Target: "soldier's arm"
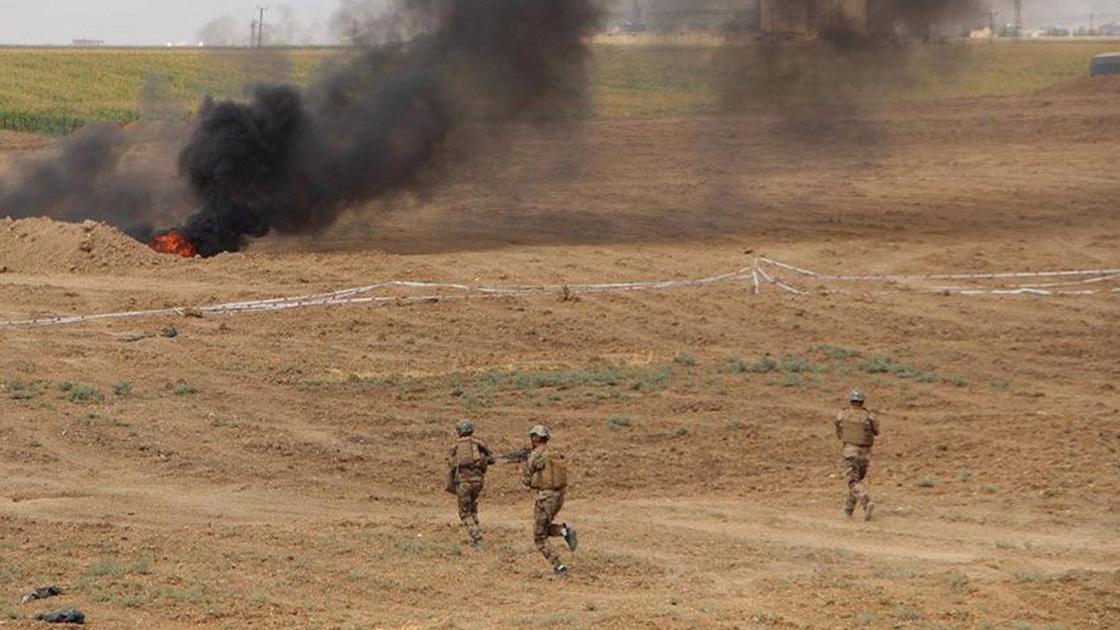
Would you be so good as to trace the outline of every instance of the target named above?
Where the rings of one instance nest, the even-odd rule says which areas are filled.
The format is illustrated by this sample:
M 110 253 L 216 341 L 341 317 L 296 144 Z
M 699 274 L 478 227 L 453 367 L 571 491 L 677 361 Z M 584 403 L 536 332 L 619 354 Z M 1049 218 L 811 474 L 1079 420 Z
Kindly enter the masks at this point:
M 448 453 L 446 460 L 448 469 L 455 469 L 457 466 L 456 450 L 457 446 L 452 446 Z
M 543 466 L 543 461 L 541 455 L 536 452 L 532 452 L 529 456 L 524 465 L 522 471 L 522 481 L 525 486 L 530 486 L 533 474 Z
M 495 458 L 492 452 L 486 444 L 480 441 L 476 441 L 483 460 L 487 465 L 491 465 L 495 463 Z
M 838 439 L 842 439 L 842 430 L 843 412 L 838 412 L 834 419 L 834 428 L 836 435 Z
M 880 432 L 880 426 L 879 422 L 877 418 L 873 413 L 869 413 L 869 419 L 872 435 L 878 436 Z

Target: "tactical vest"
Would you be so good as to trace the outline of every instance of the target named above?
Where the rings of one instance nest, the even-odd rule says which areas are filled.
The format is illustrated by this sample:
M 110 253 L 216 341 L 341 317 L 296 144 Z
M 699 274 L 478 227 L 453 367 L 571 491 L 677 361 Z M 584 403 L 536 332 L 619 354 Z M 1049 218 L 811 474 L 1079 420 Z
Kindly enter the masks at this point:
M 453 459 L 455 465 L 459 468 L 476 468 L 481 469 L 485 466 L 481 450 L 478 445 L 474 440 L 462 440 L 456 443 Z
M 843 443 L 864 447 L 873 446 L 875 436 L 872 431 L 870 414 L 866 410 L 849 409 L 841 412 L 840 427 L 840 438 Z
M 533 473 L 530 484 L 531 488 L 538 490 L 562 491 L 566 489 L 567 483 L 567 463 L 562 454 L 546 450 L 543 467 Z

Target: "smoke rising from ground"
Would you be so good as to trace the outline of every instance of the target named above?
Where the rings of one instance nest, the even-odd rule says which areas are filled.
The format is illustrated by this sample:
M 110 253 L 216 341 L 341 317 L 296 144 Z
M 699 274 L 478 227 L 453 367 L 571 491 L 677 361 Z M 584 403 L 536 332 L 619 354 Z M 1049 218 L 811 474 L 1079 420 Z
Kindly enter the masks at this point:
M 18 167 L 19 185 L 0 194 L 0 205 L 15 219 L 45 214 L 63 220 L 103 219 L 108 209 L 116 224 L 127 230 L 146 222 L 152 205 L 152 191 L 143 178 L 123 166 L 122 157 L 131 144 L 125 131 L 114 123 L 99 123 L 88 125 L 64 141 L 58 158 L 25 163 Z
M 496 141 L 503 124 L 578 112 L 585 95 L 587 51 L 583 42 L 598 18 L 592 0 L 399 0 L 391 11 L 368 10 L 356 28 L 372 46 L 361 51 L 306 90 L 284 84 L 257 84 L 247 101 L 205 101 L 179 159 L 179 171 L 192 192 L 197 211 L 179 227 L 205 256 L 242 249 L 249 240 L 276 231 L 287 234 L 312 232 L 332 224 L 344 210 L 403 191 L 420 192 L 453 157 L 449 140 L 469 135 L 488 144 Z M 65 219 L 101 218 L 125 228 L 150 222 L 167 227 L 177 214 L 152 204 L 161 183 L 122 168 L 121 157 L 131 146 L 127 132 L 112 125 L 91 125 L 66 141 L 59 157 L 23 167 L 17 186 L 7 186 L 0 203 L 15 216 L 43 214 Z M 350 15 L 367 5 L 347 2 Z
M 203 256 L 240 249 L 250 240 L 275 230 L 285 234 L 313 231 L 331 224 L 344 209 L 393 193 L 421 186 L 445 153 L 450 136 L 468 122 L 492 119 L 510 121 L 560 113 L 578 104 L 583 93 L 587 52 L 582 41 L 597 17 L 592 5 L 582 0 L 493 0 L 483 5 L 467 0 L 407 0 L 393 15 L 395 24 L 419 25 L 421 34 L 406 41 L 370 49 L 308 91 L 281 85 L 258 86 L 249 103 L 224 102 L 204 105 L 199 122 L 180 159 L 181 169 L 201 201 L 201 210 L 182 227 Z
M 930 55 L 937 62 L 924 66 L 941 80 L 951 77 L 967 54 L 966 47 L 952 44 L 917 46 L 919 42 L 954 34 L 983 18 L 979 0 L 881 0 L 869 3 L 868 23 L 854 23 L 839 16 L 821 15 L 821 22 L 816 25 L 815 37 L 802 41 L 765 40 L 759 44 L 730 41 L 716 58 L 724 78 L 722 89 L 723 106 L 730 111 L 763 109 L 780 113 L 780 118 L 773 131 L 793 140 L 820 146 L 835 144 L 874 146 L 881 141 L 881 131 L 869 122 L 868 109 L 876 98 L 889 96 L 891 88 L 930 79 L 915 72 L 917 55 Z

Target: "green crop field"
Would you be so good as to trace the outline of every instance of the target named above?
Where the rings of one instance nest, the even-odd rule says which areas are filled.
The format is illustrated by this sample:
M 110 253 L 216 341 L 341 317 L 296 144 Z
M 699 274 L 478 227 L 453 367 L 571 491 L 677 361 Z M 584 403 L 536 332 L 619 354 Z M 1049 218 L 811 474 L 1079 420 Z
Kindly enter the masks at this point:
M 652 40 L 636 45 L 595 44 L 592 74 L 594 115 L 612 117 L 686 114 L 717 111 L 729 104 L 745 108 L 766 107 L 776 99 L 807 97 L 929 98 L 1024 94 L 1085 74 L 1091 55 L 1120 48 L 1116 42 L 1037 42 L 986 44 L 930 45 L 838 55 L 815 46 L 792 44 L 773 49 L 754 45 L 723 47 L 706 44 L 659 44 Z M 0 48 L 0 128 L 48 134 L 66 133 L 93 119 L 126 123 L 146 118 L 186 118 L 204 95 L 236 98 L 244 93 L 242 86 L 253 80 L 289 81 L 307 85 L 320 67 L 348 53 L 344 50 L 311 48 L 274 51 L 191 49 L 52 49 Z

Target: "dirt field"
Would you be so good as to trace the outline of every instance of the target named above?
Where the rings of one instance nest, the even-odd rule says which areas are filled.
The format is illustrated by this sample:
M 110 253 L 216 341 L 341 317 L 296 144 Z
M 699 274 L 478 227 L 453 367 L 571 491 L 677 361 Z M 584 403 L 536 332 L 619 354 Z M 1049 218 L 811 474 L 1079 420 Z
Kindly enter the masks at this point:
M 115 319 L 70 326 L 1 329 L 0 377 L 6 378 L 0 438 L 0 588 L 12 628 L 27 614 L 74 604 L 99 628 L 483 628 L 498 627 L 1103 629 L 1120 627 L 1120 312 L 1116 279 L 1088 286 L 1106 291 L 1086 296 L 965 296 L 924 292 L 920 283 L 827 285 L 787 276 L 805 296 L 742 282 L 647 292 L 534 296 L 327 307 L 269 313 Z M 387 279 L 514 285 L 681 279 L 734 271 L 762 256 L 833 273 L 974 273 L 1119 267 L 1120 121 L 1115 83 L 1090 82 L 1035 97 L 882 104 L 844 112 L 606 120 L 522 131 L 510 145 L 486 151 L 431 195 L 353 218 L 317 239 L 267 238 L 243 254 L 192 261 L 157 255 L 103 226 L 58 225 L 42 220 L 0 223 L 0 320 L 182 306 L 330 291 Z M 458 417 L 470 416 L 497 451 L 520 447 L 530 424 L 547 422 L 573 463 L 574 481 L 562 515 L 582 531 L 570 578 L 557 582 L 531 544 L 529 499 L 509 465 L 491 470 L 481 516 L 490 546 L 470 551 L 441 481 L 442 455 Z M 874 522 L 846 521 L 831 417 L 853 387 L 865 388 L 884 425 L 869 479 L 878 504 Z M 50 582 L 68 590 L 61 599 L 16 606 L 20 594 Z M 8 156 L 42 147 L 26 137 L 4 136 Z

